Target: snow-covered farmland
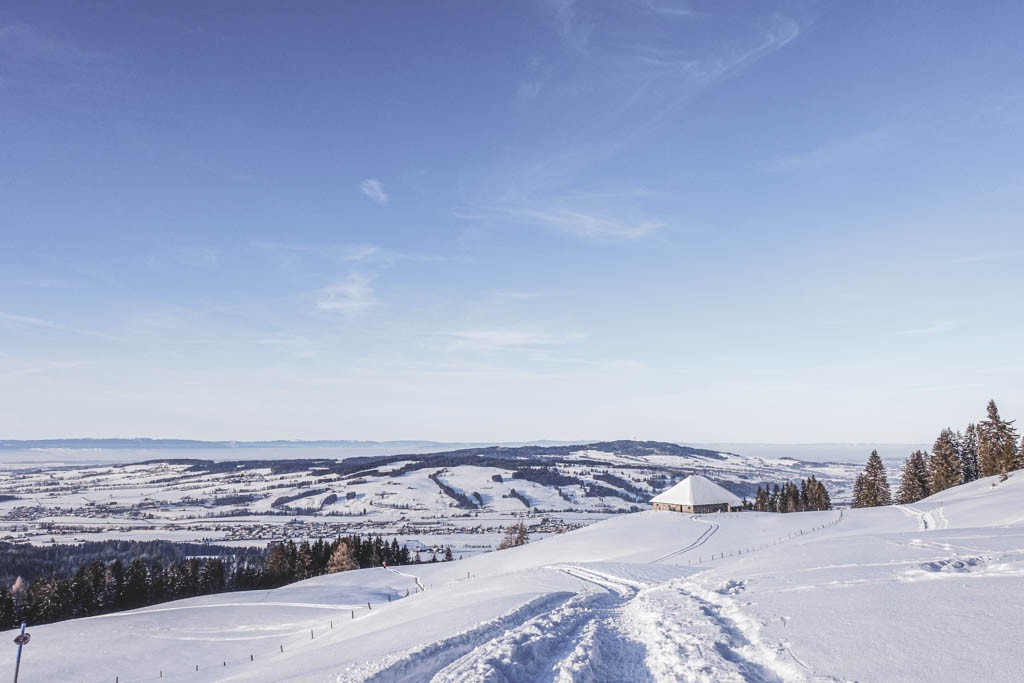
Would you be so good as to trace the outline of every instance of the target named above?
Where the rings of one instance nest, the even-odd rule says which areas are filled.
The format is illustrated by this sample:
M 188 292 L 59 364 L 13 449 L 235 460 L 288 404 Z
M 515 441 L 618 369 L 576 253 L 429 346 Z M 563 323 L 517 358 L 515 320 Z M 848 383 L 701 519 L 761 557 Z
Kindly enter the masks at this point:
M 286 538 L 330 537 L 350 533 L 386 535 L 425 549 L 450 544 L 458 557 L 494 548 L 508 525 L 524 520 L 535 540 L 623 513 L 647 509 L 649 498 L 693 472 L 705 474 L 750 497 L 758 483 L 785 481 L 813 474 L 827 483 L 837 503 L 847 498 L 856 466 L 762 459 L 649 442 L 618 442 L 575 447 L 481 448 L 446 453 L 338 460 L 236 461 L 165 460 L 117 465 L 0 469 L 0 540 L 35 543 L 74 542 L 112 537 L 137 540 L 164 539 L 258 545 Z

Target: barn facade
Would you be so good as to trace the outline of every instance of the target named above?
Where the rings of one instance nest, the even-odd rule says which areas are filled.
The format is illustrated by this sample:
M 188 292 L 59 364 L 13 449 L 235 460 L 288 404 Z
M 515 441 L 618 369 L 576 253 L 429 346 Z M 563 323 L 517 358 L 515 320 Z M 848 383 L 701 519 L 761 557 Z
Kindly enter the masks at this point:
M 695 514 L 732 511 L 743 509 L 743 501 L 734 494 L 701 475 L 691 475 L 671 488 L 652 498 L 653 509 Z

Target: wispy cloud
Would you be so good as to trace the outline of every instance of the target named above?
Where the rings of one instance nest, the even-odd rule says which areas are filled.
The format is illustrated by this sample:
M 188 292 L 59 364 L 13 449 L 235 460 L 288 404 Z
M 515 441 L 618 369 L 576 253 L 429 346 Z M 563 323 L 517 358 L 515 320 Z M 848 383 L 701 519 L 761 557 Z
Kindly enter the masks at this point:
M 478 211 L 468 210 L 457 212 L 457 216 L 467 219 L 478 219 L 494 221 L 515 225 L 533 225 L 593 240 L 606 241 L 624 241 L 640 239 L 667 226 L 663 221 L 649 219 L 627 220 L 597 213 L 566 208 L 548 207 L 548 208 L 521 206 L 491 206 Z
M 12 23 L 0 26 L 0 53 L 12 58 L 61 64 L 70 67 L 80 68 L 103 57 L 97 53 L 86 50 L 43 33 L 24 23 Z
M 163 248 L 161 253 L 170 259 L 180 264 L 192 267 L 208 269 L 216 267 L 219 263 L 222 249 L 210 246 L 174 246 Z
M 1024 252 L 1020 250 L 1007 250 L 1000 252 L 979 253 L 971 255 L 967 255 L 945 261 L 945 265 L 959 265 L 1018 259 Z
M 664 229 L 666 224 L 645 198 L 622 196 L 620 190 L 593 187 L 594 167 L 606 168 L 619 155 L 642 141 L 648 144 L 660 129 L 678 124 L 681 107 L 720 82 L 736 76 L 798 38 L 803 26 L 793 19 L 770 12 L 753 12 L 739 20 L 733 15 L 694 12 L 688 6 L 659 0 L 597 0 L 583 4 L 569 0 L 544 0 L 546 26 L 558 37 L 557 49 L 530 55 L 516 95 L 517 102 L 536 111 L 523 126 L 537 125 L 530 136 L 556 141 L 543 147 L 546 157 L 529 159 L 531 145 L 511 152 L 492 174 L 483 174 L 476 192 L 467 193 L 466 210 L 457 214 L 464 218 L 543 227 L 586 239 L 614 242 L 641 239 Z M 722 40 L 708 40 L 709 35 L 723 36 Z M 621 182 L 627 189 L 635 179 Z M 588 201 L 586 195 L 604 195 Z
M 809 170 L 815 170 L 825 167 L 848 162 L 876 154 L 892 147 L 898 140 L 891 129 L 885 128 L 858 134 L 844 139 L 829 141 L 813 149 L 783 157 L 765 165 L 764 169 L 771 173 L 782 173 Z
M 4 312 L 0 312 L 0 325 L 5 323 L 12 326 L 35 328 L 109 340 L 120 341 L 118 337 L 96 331 L 69 326 L 58 322 L 34 317 Z
M 360 189 L 368 198 L 377 203 L 383 205 L 389 203 L 389 195 L 385 192 L 383 184 L 377 179 L 370 178 L 363 180 L 360 184 Z
M 19 364 L 17 366 L 5 371 L 0 368 L 0 376 L 5 376 L 11 378 L 33 376 L 67 370 L 73 370 L 90 368 L 96 365 L 95 361 L 85 360 L 67 361 L 45 360 L 43 361 L 32 361 Z
M 317 291 L 316 310 L 341 313 L 346 316 L 352 317 L 363 313 L 379 304 L 371 286 L 372 278 L 362 273 L 351 273 L 343 280 Z
M 304 258 L 318 258 L 334 263 L 361 263 L 388 266 L 400 261 L 428 262 L 445 260 L 444 257 L 395 251 L 373 244 L 321 243 L 295 243 L 264 241 L 252 241 L 248 246 L 273 255 L 282 266 L 289 266 Z
M 668 2 L 656 2 L 648 1 L 646 4 L 646 9 L 655 14 L 663 17 L 688 18 L 700 16 L 700 12 L 689 7 L 684 3 L 673 4 Z
M 495 298 L 513 301 L 528 301 L 539 300 L 548 298 L 552 295 L 547 292 L 537 291 L 515 290 L 500 290 L 494 293 Z
M 538 348 L 579 343 L 588 338 L 589 334 L 585 332 L 552 333 L 506 328 L 492 328 L 490 329 L 474 329 L 453 331 L 444 335 L 455 341 L 454 348 L 489 352 L 521 348 Z
M 944 333 L 954 329 L 955 325 L 951 322 L 943 322 L 922 327 L 905 329 L 896 332 L 896 336 L 929 336 Z

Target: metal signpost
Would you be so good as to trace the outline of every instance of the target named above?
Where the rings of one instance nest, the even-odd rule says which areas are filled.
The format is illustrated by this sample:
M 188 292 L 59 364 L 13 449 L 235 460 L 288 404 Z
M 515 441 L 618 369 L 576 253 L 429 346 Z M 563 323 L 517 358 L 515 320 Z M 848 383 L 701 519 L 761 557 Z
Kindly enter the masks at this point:
M 26 623 L 23 622 L 21 626 L 21 633 L 13 640 L 18 646 L 16 661 L 16 665 L 14 677 L 14 683 L 17 683 L 23 646 L 27 644 L 30 640 L 30 634 L 26 632 Z

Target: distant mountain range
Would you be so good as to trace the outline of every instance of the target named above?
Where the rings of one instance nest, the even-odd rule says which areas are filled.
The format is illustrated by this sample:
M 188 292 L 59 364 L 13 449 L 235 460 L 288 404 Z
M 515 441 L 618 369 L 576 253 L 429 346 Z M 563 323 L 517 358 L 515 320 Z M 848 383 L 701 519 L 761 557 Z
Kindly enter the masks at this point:
M 425 440 L 284 440 L 250 441 L 234 440 L 212 441 L 180 439 L 127 438 L 69 438 L 32 440 L 0 440 L 0 451 L 35 451 L 39 457 L 45 457 L 48 450 L 81 451 L 95 453 L 105 451 L 213 450 L 279 449 L 278 458 L 299 458 L 298 449 L 333 448 L 348 451 L 341 456 L 359 455 L 381 455 L 405 453 L 426 453 L 488 447 L 522 447 L 526 446 L 557 447 L 590 443 L 597 440 L 540 440 L 516 442 L 445 442 Z M 929 450 L 930 444 L 858 443 L 818 443 L 782 444 L 732 442 L 690 443 L 688 447 L 770 458 L 787 458 L 815 462 L 842 462 L 863 463 L 874 449 L 887 461 L 900 461 L 917 449 Z M 102 460 L 118 460 L 120 456 L 110 453 Z M 230 457 L 238 458 L 245 457 L 235 452 Z
M 484 443 L 444 442 L 421 440 L 374 441 L 368 440 L 282 440 L 260 441 L 212 441 L 181 439 L 126 438 L 69 438 L 65 439 L 20 440 L 0 440 L 0 449 L 13 450 L 39 449 L 199 449 L 244 448 L 313 448 L 324 447 L 347 448 L 435 448 L 442 449 L 498 445 L 566 445 L 580 442 L 546 440 L 495 444 L 490 442 Z

